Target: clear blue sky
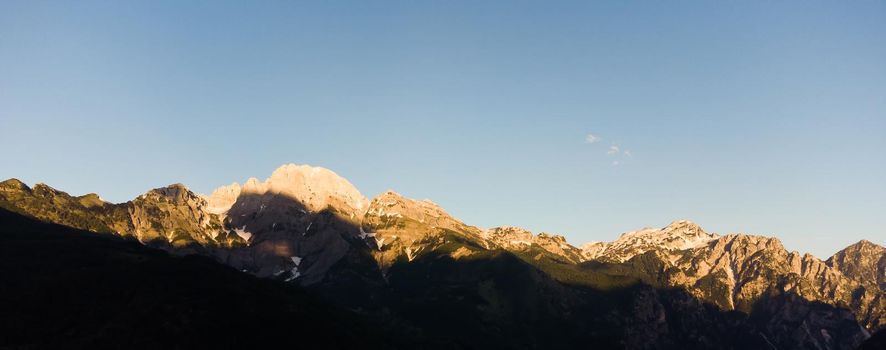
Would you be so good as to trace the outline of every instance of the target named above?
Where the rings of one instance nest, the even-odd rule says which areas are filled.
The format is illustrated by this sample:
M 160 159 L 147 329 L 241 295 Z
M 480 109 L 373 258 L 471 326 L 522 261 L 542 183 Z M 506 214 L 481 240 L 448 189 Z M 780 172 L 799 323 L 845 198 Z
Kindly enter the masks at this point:
M 480 226 L 511 225 L 564 234 L 574 243 L 615 239 L 619 233 L 647 226 L 661 227 L 676 219 L 692 219 L 712 232 L 746 232 L 779 236 L 790 250 L 809 251 L 823 258 L 862 237 L 886 245 L 886 2 L 863 1 L 631 1 L 595 2 L 508 1 L 310 2 L 134 1 L 82 2 L 0 1 L 0 146 L 3 150 L 0 177 L 46 183 L 74 194 L 97 192 L 110 201 L 125 201 L 151 188 L 181 181 L 200 193 L 251 176 L 265 178 L 280 164 L 290 162 L 326 166 L 347 178 L 370 197 L 390 188 L 411 197 L 430 198 L 467 223 Z M 587 143 L 589 133 L 600 140 Z

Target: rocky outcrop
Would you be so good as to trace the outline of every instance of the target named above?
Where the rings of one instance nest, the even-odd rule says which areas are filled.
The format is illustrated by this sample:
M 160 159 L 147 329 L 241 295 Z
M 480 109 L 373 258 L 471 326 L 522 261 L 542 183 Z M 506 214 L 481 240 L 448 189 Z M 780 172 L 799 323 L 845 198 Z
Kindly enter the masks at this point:
M 313 167 L 306 165 L 287 164 L 276 169 L 263 183 L 255 178 L 248 179 L 242 186 L 236 183 L 216 189 L 208 198 L 209 207 L 213 212 L 222 213 L 228 211 L 237 201 L 243 195 L 257 196 L 274 196 L 285 197 L 297 202 L 307 211 L 316 213 L 328 208 L 333 208 L 350 217 L 357 217 L 365 211 L 368 201 L 351 183 L 330 170 L 320 167 Z
M 862 240 L 855 244 L 851 245 L 835 254 L 826 261 L 827 265 L 838 270 L 848 277 L 862 284 L 876 286 L 882 290 L 886 290 L 886 248 L 866 240 Z
M 662 229 L 645 229 L 624 234 L 616 241 L 583 246 L 585 257 L 590 260 L 622 265 L 628 273 L 637 275 L 646 282 L 654 285 L 684 288 L 697 297 L 714 304 L 725 310 L 737 310 L 750 313 L 758 302 L 766 296 L 777 294 L 794 295 L 808 301 L 823 303 L 852 310 L 862 324 L 871 329 L 879 329 L 886 324 L 886 308 L 883 303 L 883 292 L 849 277 L 839 270 L 811 255 L 787 251 L 778 239 L 768 237 L 742 234 L 718 235 L 705 233 L 697 224 L 686 221 L 677 221 Z M 859 264 L 858 270 L 870 274 L 876 260 L 872 257 Z M 878 250 L 866 249 L 874 256 Z
M 428 200 L 420 201 L 406 198 L 395 192 L 388 191 L 372 199 L 362 221 L 360 237 L 366 240 L 374 249 L 373 254 L 383 271 L 399 260 L 411 261 L 423 254 L 439 247 L 452 240 L 461 240 L 479 246 L 486 246 L 481 237 L 482 231 L 475 227 L 467 225 L 451 216 L 436 204 Z
M 228 264 L 261 277 L 278 278 L 303 284 L 312 284 L 320 281 L 334 264 L 341 260 L 352 247 L 352 242 L 358 239 L 360 222 L 368 206 L 368 200 L 349 182 L 328 169 L 303 165 L 288 164 L 278 168 L 263 182 L 251 177 L 242 185 L 236 183 L 218 188 L 208 198 L 208 211 L 221 215 L 224 228 L 231 230 L 248 242 L 248 246 L 233 250 L 215 252 L 217 257 Z
M 203 198 L 195 194 L 181 184 L 174 184 L 169 186 L 152 190 L 123 205 L 128 211 L 132 227 L 129 232 L 142 242 L 148 243 L 157 242 L 161 244 L 167 243 L 177 248 L 193 245 L 204 246 L 228 246 L 243 242 L 224 234 L 221 224 L 220 217 L 207 211 L 207 203 Z
M 415 200 L 404 197 L 394 191 L 387 191 L 372 200 L 362 222 L 360 235 L 377 249 L 374 253 L 381 267 L 385 269 L 401 258 L 411 261 L 422 254 L 437 249 L 445 249 L 447 243 L 460 242 L 460 246 L 448 254 L 459 259 L 471 255 L 476 249 L 489 250 L 500 249 L 520 254 L 527 254 L 531 258 L 537 255 L 536 250 L 544 251 L 564 262 L 576 264 L 583 260 L 581 250 L 569 244 L 563 236 L 541 233 L 535 236 L 529 231 L 514 227 L 499 227 L 485 230 L 463 223 L 429 200 Z
M 586 260 L 596 260 L 610 262 L 623 262 L 635 256 L 648 251 L 675 252 L 704 246 L 709 242 L 717 238 L 717 235 L 707 233 L 694 223 L 684 220 L 673 222 L 665 228 L 659 229 L 647 228 L 622 234 L 616 241 L 608 242 L 595 242 L 582 245 L 581 249 Z
M 853 309 L 857 312 L 857 317 L 862 320 L 872 329 L 886 330 L 886 248 L 865 240 L 863 240 L 840 251 L 828 259 L 825 263 L 830 267 L 839 271 L 858 285 L 852 292 Z
M 483 232 L 483 238 L 504 249 L 514 252 L 522 252 L 530 250 L 534 245 L 570 263 L 579 263 L 585 260 L 583 250 L 569 244 L 564 236 L 545 233 L 541 233 L 534 235 L 529 231 L 521 228 L 505 226 L 488 229 Z
M 235 182 L 227 186 L 222 186 L 214 190 L 210 196 L 201 195 L 202 198 L 207 201 L 207 211 L 216 214 L 222 214 L 228 211 L 231 207 L 235 203 L 241 192 L 241 187 L 239 183 Z

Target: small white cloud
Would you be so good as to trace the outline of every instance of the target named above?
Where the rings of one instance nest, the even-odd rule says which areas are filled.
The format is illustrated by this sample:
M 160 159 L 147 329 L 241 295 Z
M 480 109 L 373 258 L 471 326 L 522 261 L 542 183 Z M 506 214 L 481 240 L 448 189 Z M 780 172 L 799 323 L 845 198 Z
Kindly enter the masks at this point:
M 618 166 L 634 156 L 630 150 L 621 148 L 614 142 L 606 142 L 610 144 L 606 151 L 607 156 L 612 160 L 611 165 L 614 166 Z M 594 134 L 587 134 L 585 138 L 585 143 L 589 144 L 598 143 L 604 139 Z

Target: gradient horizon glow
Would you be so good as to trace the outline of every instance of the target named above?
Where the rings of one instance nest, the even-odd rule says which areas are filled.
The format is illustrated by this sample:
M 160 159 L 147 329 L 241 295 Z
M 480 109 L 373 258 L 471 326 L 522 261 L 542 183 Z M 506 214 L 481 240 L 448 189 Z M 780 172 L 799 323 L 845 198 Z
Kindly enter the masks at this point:
M 0 177 L 45 183 L 75 195 L 95 192 L 114 202 L 126 201 L 152 188 L 180 181 L 199 193 L 252 176 L 263 179 L 284 162 L 328 167 L 352 182 L 369 198 L 390 188 L 410 197 L 431 199 L 468 224 L 484 227 L 509 225 L 566 235 L 572 244 L 616 239 L 619 233 L 687 218 L 716 233 L 741 232 L 777 236 L 788 248 L 825 257 L 862 238 L 886 245 L 886 10 L 886 2 L 761 1 L 757 2 L 652 1 L 600 2 L 373 2 L 351 1 L 309 2 L 141 1 L 73 2 L 7 1 L 0 3 L 0 122 L 2 126 Z

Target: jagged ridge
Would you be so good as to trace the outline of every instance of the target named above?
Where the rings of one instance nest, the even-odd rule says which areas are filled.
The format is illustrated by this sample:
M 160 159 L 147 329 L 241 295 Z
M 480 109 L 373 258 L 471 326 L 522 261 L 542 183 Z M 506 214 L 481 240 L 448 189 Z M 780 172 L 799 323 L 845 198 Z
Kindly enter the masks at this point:
M 786 251 L 778 239 L 739 234 L 721 236 L 707 233 L 691 221 L 677 221 L 661 229 L 646 229 L 625 233 L 617 241 L 592 243 L 576 249 L 561 236 L 542 233 L 537 235 L 513 226 L 484 229 L 464 224 L 430 201 L 413 201 L 390 190 L 369 201 L 349 182 L 328 169 L 291 165 L 280 167 L 264 183 L 252 178 L 242 186 L 236 183 L 219 188 L 209 196 L 196 195 L 180 184 L 154 190 L 124 204 L 107 204 L 95 195 L 74 197 L 41 184 L 31 189 L 16 179 L 0 183 L 0 206 L 49 221 L 94 231 L 129 235 L 149 244 L 162 244 L 172 251 L 207 254 L 224 263 L 262 277 L 276 278 L 308 285 L 330 279 L 329 274 L 341 271 L 343 262 L 366 265 L 359 252 L 367 250 L 383 277 L 394 264 L 409 263 L 426 255 L 443 253 L 453 259 L 467 259 L 487 251 L 506 250 L 564 282 L 596 281 L 589 285 L 600 287 L 637 279 L 654 286 L 685 288 L 696 297 L 726 310 L 739 310 L 750 313 L 757 301 L 767 296 L 786 294 L 850 309 L 869 330 L 884 326 L 884 304 L 882 279 L 870 284 L 872 276 L 883 276 L 883 248 L 866 241 L 845 249 L 824 263 L 811 255 Z M 604 264 L 604 274 L 582 267 L 590 263 Z M 822 334 L 816 342 L 826 345 Z

